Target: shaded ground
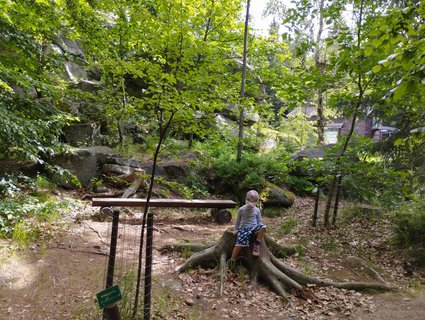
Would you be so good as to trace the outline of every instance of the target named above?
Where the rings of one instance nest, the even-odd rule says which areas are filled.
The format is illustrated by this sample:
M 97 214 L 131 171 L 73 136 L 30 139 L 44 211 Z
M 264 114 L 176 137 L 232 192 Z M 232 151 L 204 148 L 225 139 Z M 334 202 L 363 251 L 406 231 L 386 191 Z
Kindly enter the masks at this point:
M 413 320 L 421 320 L 425 319 L 425 294 L 423 293 L 412 297 L 408 295 L 398 294 L 386 294 L 379 297 L 376 297 L 375 302 L 376 309 L 373 313 L 361 311 L 357 311 L 353 316 L 352 319 L 359 320 L 373 320 L 377 319 L 394 320 L 406 319 Z
M 218 239 L 229 225 L 219 226 L 213 223 L 206 211 L 174 211 L 163 209 L 157 213 L 155 230 L 153 319 L 332 319 L 425 319 L 425 295 L 418 293 L 425 282 L 418 271 L 410 278 L 404 277 L 403 258 L 399 253 L 391 251 L 387 244 L 388 226 L 383 222 L 367 222 L 358 218 L 340 222 L 341 227 L 331 231 L 308 227 L 313 203 L 308 198 L 296 201 L 296 206 L 279 217 L 265 219 L 271 235 L 282 243 L 299 246 L 299 254 L 286 260 L 287 263 L 306 273 L 341 281 L 348 280 L 377 281 L 375 269 L 384 280 L 400 289 L 398 293 L 384 294 L 364 294 L 340 289 L 310 287 L 315 297 L 306 301 L 293 296 L 289 302 L 284 301 L 265 287 L 259 285 L 254 289 L 250 287 L 248 278 L 243 269 L 227 275 L 223 297 L 218 296 L 218 276 L 199 269 L 183 274 L 174 274 L 175 270 L 191 252 L 161 254 L 158 250 L 165 244 L 187 241 L 210 243 Z M 104 287 L 110 223 L 104 222 L 95 222 L 84 220 L 77 223 L 71 223 L 62 229 L 61 236 L 30 248 L 10 250 L 10 242 L 1 243 L 0 270 L 0 319 L 76 319 L 101 319 L 93 296 Z M 120 231 L 117 276 L 123 279 L 127 272 L 136 268 L 140 227 L 136 225 L 126 225 Z M 122 310 L 127 307 L 121 303 Z M 124 281 L 121 285 L 126 290 Z

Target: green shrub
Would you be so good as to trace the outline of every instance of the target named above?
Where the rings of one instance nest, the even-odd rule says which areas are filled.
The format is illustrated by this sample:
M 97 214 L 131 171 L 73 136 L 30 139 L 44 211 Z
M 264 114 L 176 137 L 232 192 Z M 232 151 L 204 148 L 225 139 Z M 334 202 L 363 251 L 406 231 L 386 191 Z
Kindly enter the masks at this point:
M 3 196 L 8 197 L 12 197 L 19 193 L 20 189 L 14 180 L 8 176 L 6 177 L 4 177 L 0 178 L 0 195 Z
M 20 224 L 24 218 L 34 218 L 36 222 L 51 222 L 60 217 L 63 212 L 69 210 L 73 204 L 70 201 L 64 200 L 59 201 L 49 196 L 45 196 L 45 193 L 35 193 L 36 196 L 22 194 L 12 199 L 5 199 L 0 201 L 0 237 L 15 237 L 24 239 L 28 236 L 22 234 L 23 232 L 32 233 L 32 231 L 37 229 L 36 225 L 25 226 Z M 16 227 L 18 230 L 14 231 Z M 37 197 L 40 196 L 41 200 Z
M 14 226 L 12 235 L 12 239 L 22 246 L 26 247 L 40 236 L 41 232 L 39 228 L 29 223 L 25 223 L 24 221 L 18 221 Z
M 395 233 L 395 239 L 397 244 L 402 247 L 417 246 L 425 246 L 425 200 L 421 200 L 416 202 L 411 202 L 404 205 L 396 212 L 394 221 L 395 225 L 394 229 Z
M 8 237 L 13 233 L 14 227 L 20 220 L 22 216 L 22 212 L 20 208 L 14 201 L 10 200 L 4 200 L 0 202 L 0 236 L 4 237 Z
M 35 185 L 37 189 L 53 189 L 57 186 L 56 185 L 45 177 L 41 175 L 37 175 L 37 176 L 35 179 Z
M 61 168 L 60 166 L 54 165 L 50 165 L 46 164 L 45 166 L 46 172 L 49 177 L 49 181 L 50 181 L 54 184 L 60 185 L 64 185 L 68 184 L 77 187 L 81 188 L 81 184 L 76 176 L 69 171 L 69 170 Z
M 188 186 L 179 182 L 175 181 L 171 181 L 166 179 L 163 177 L 155 177 L 155 182 L 160 185 L 163 186 L 162 191 L 164 194 L 164 196 L 169 196 L 170 192 L 178 193 L 181 196 L 186 199 L 192 199 L 199 196 L 203 196 L 203 197 L 207 196 L 207 192 L 204 190 L 195 186 Z
M 242 199 L 245 193 L 251 189 L 261 190 L 265 185 L 266 180 L 274 181 L 279 177 L 286 174 L 286 167 L 284 162 L 280 162 L 265 155 L 245 154 L 242 158 L 240 162 L 236 162 L 236 155 L 223 154 L 217 158 L 210 159 L 209 163 L 202 168 L 200 174 L 204 176 L 213 193 L 220 194 L 226 194 L 238 199 Z
M 307 177 L 303 177 L 292 175 L 288 175 L 284 181 L 282 181 L 289 190 L 300 196 L 306 196 L 311 194 L 311 192 L 314 188 L 314 186 L 311 180 Z
M 343 177 L 342 186 L 345 197 L 350 200 L 373 204 L 386 207 L 396 207 L 407 198 L 410 198 L 408 184 L 405 173 L 388 169 L 381 163 L 367 163 L 363 162 L 352 166 L 352 171 Z
M 411 255 L 413 264 L 419 267 L 425 267 L 425 249 L 420 247 L 418 248 L 413 248 L 410 254 Z

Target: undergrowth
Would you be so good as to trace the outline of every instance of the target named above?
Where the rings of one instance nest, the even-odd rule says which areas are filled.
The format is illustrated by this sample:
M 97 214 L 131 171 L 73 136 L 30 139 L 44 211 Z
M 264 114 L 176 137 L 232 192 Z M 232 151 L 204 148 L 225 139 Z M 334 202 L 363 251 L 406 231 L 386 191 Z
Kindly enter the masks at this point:
M 56 186 L 41 175 L 32 179 L 22 176 L 10 176 L 6 178 L 2 178 L 2 182 L 0 192 L 4 197 L 0 202 L 0 238 L 11 238 L 15 240 L 20 244 L 27 245 L 38 238 L 41 234 L 41 224 L 52 223 L 60 218 L 67 212 L 73 208 L 74 204 L 72 200 L 66 199 L 59 199 L 49 191 Z
M 407 249 L 412 257 L 414 263 L 420 266 L 425 266 L 425 203 L 424 199 L 419 201 L 406 203 L 395 212 L 393 217 L 394 223 L 394 236 L 393 241 L 396 246 Z

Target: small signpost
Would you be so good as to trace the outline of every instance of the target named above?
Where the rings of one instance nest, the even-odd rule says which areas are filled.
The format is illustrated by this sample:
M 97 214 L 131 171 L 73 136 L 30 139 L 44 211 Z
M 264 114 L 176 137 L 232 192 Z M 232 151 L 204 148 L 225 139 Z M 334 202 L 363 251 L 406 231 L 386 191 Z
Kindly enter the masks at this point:
M 97 293 L 96 295 L 98 304 L 101 309 L 107 308 L 108 306 L 112 306 L 122 299 L 122 295 L 118 285 L 115 285 Z
M 120 316 L 117 302 L 122 299 L 118 286 L 113 286 L 115 261 L 118 235 L 119 214 L 119 210 L 114 210 L 110 207 L 145 207 L 148 203 L 147 199 L 97 198 L 92 198 L 92 205 L 102 207 L 102 212 L 113 217 L 111 235 L 110 250 L 106 283 L 107 289 L 100 292 L 97 295 L 99 306 L 104 309 L 104 319 L 115 320 L 120 320 Z M 231 219 L 231 215 L 229 211 L 222 209 L 235 208 L 236 202 L 229 200 L 200 200 L 194 199 L 190 200 L 180 199 L 149 199 L 149 207 L 176 207 L 199 208 L 214 208 L 218 210 L 211 212 L 217 223 L 228 223 Z M 151 299 L 151 283 L 153 235 L 153 215 L 149 213 L 147 217 L 146 253 L 145 266 L 144 308 L 143 309 L 144 319 L 150 319 Z M 140 277 L 141 268 L 139 268 L 135 297 L 134 311 L 133 318 L 137 311 L 137 304 L 139 295 Z M 143 237 L 141 237 L 141 243 L 139 255 L 141 257 Z

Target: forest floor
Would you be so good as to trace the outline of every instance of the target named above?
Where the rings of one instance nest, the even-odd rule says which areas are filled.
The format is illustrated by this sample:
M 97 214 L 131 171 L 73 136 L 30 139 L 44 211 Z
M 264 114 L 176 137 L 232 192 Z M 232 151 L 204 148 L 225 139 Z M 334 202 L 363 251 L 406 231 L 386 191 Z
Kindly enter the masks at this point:
M 345 206 L 337 228 L 328 230 L 321 227 L 311 228 L 310 221 L 313 205 L 313 199 L 297 199 L 292 209 L 282 210 L 281 216 L 264 218 L 269 234 L 281 244 L 298 246 L 298 253 L 284 261 L 302 272 L 322 278 L 343 281 L 377 282 L 380 277 L 398 290 L 393 293 L 361 293 L 333 288 L 310 287 L 315 298 L 304 300 L 291 295 L 290 301 L 285 301 L 260 283 L 253 289 L 243 268 L 227 274 L 222 297 L 218 295 L 219 280 L 216 274 L 197 269 L 178 275 L 174 271 L 191 253 L 161 252 L 163 245 L 187 242 L 196 243 L 214 243 L 230 225 L 215 225 L 206 210 L 187 210 L 155 209 L 152 319 L 346 319 L 403 319 L 416 320 L 425 319 L 425 271 L 415 270 L 408 276 L 404 268 L 405 256 L 391 246 L 391 226 L 383 216 L 367 217 L 357 214 L 355 209 Z M 94 213 L 97 209 L 91 207 L 90 202 L 85 202 L 65 220 L 47 227 L 40 241 L 25 248 L 19 247 L 8 241 L 0 242 L 0 319 L 10 320 L 67 319 L 80 320 L 101 319 L 101 314 L 95 302 L 95 294 L 104 287 L 107 262 L 110 222 L 98 222 L 77 218 Z M 134 224 L 121 224 L 116 269 L 124 299 L 119 305 L 124 314 L 131 309 L 132 299 L 126 299 L 134 286 L 134 278 L 129 270 L 136 270 L 140 225 Z

